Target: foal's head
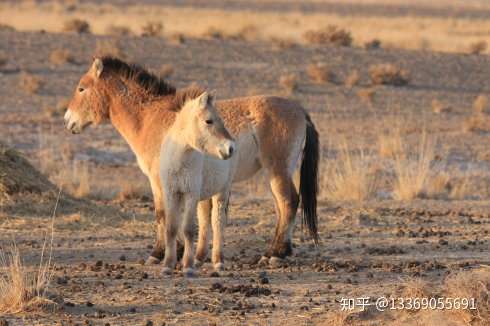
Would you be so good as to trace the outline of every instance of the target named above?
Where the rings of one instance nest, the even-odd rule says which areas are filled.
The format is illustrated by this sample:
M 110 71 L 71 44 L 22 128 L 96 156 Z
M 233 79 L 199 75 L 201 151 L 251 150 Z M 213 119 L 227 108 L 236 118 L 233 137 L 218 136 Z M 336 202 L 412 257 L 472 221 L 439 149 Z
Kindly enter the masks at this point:
M 103 60 L 96 58 L 88 72 L 84 74 L 80 80 L 66 112 L 64 117 L 65 123 L 65 128 L 75 134 L 82 132 L 87 126 L 93 123 L 98 124 L 108 119 L 109 103 L 108 95 L 102 89 L 102 80 L 101 75 L 104 69 Z
M 224 126 L 223 122 L 214 106 L 213 99 L 207 92 L 204 92 L 196 98 L 186 101 L 178 114 L 177 119 L 183 126 L 183 137 L 192 148 L 205 153 L 225 160 L 231 157 L 235 149 L 235 141 Z

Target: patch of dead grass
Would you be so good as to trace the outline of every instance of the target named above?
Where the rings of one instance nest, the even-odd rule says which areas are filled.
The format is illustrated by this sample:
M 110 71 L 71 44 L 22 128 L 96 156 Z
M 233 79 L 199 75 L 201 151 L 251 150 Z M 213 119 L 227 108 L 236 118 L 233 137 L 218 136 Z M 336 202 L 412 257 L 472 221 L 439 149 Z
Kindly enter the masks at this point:
M 478 42 L 471 43 L 469 47 L 469 53 L 474 54 L 481 54 L 487 50 L 488 45 L 486 41 L 476 41 Z
M 141 36 L 157 37 L 162 36 L 163 31 L 164 27 L 162 23 L 157 21 L 150 21 L 143 25 L 141 29 L 142 29 L 142 32 Z
M 305 32 L 303 36 L 306 41 L 311 44 L 322 45 L 328 44 L 332 45 L 341 46 L 350 46 L 352 43 L 352 37 L 350 32 L 337 26 L 333 25 L 330 25 L 323 29 L 314 31 L 312 30 Z
M 86 21 L 81 19 L 75 18 L 64 22 L 63 28 L 63 32 L 73 32 L 81 34 L 82 33 L 90 33 L 90 24 Z
M 410 75 L 408 70 L 399 67 L 393 64 L 377 64 L 369 67 L 369 73 L 371 80 L 374 85 L 384 85 L 403 86 L 408 84 L 410 79 Z
M 358 70 L 353 70 L 346 78 L 344 82 L 345 87 L 351 89 L 359 83 L 360 79 L 360 74 Z
M 486 113 L 487 106 L 488 104 L 488 100 L 486 96 L 482 94 L 478 96 L 473 103 L 473 109 L 475 113 L 477 113 L 481 114 Z
M 310 79 L 316 83 L 320 84 L 333 82 L 335 78 L 335 75 L 327 65 L 323 63 L 319 63 L 315 64 L 309 64 L 306 71 Z
M 41 77 L 35 75 L 24 71 L 20 74 L 19 79 L 19 87 L 27 93 L 30 94 L 37 94 L 41 89 L 44 83 Z
M 130 36 L 133 34 L 130 28 L 126 26 L 120 25 L 115 25 L 111 24 L 107 26 L 106 30 L 106 34 L 114 36 L 122 37 L 126 36 Z
M 364 103 L 368 105 L 372 105 L 374 101 L 374 97 L 376 92 L 376 89 L 373 87 L 369 87 L 371 88 L 364 88 L 360 89 L 357 91 L 357 95 L 361 100 Z
M 433 112 L 437 114 L 446 113 L 451 112 L 452 110 L 451 106 L 443 104 L 442 102 L 437 99 L 433 99 L 431 102 L 431 107 Z

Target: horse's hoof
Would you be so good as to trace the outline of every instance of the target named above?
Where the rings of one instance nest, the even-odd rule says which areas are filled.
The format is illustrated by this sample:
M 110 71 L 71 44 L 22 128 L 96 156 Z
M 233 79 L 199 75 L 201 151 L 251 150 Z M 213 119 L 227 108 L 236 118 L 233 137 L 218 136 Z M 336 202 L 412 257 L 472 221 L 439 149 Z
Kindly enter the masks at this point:
M 263 267 L 268 265 L 269 263 L 269 258 L 265 256 L 262 256 L 259 261 L 258 264 L 258 265 Z
M 224 264 L 221 262 L 214 264 L 214 266 L 213 266 L 215 271 L 219 273 L 220 272 L 224 271 Z
M 168 267 L 163 267 L 161 273 L 163 274 L 161 275 L 168 276 L 173 274 L 173 269 Z
M 146 261 L 145 264 L 146 265 L 154 265 L 159 264 L 161 260 L 155 257 L 151 256 L 149 256 Z
M 202 266 L 204 262 L 198 259 L 194 259 L 194 266 L 198 268 Z
M 274 257 L 274 256 L 269 259 L 269 265 L 274 268 L 281 267 L 284 263 L 284 259 L 278 257 Z
M 188 278 L 191 278 L 196 276 L 195 272 L 193 268 L 184 268 L 183 271 L 183 275 Z

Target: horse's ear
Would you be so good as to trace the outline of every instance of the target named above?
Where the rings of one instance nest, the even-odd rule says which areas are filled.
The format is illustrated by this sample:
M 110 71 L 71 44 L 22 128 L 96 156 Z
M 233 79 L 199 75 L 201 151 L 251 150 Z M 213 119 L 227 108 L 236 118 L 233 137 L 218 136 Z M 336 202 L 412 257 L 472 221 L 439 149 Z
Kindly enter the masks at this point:
M 207 107 L 210 96 L 208 92 L 204 92 L 196 99 L 198 100 L 199 108 L 205 108 Z
M 216 97 L 217 91 L 215 90 L 211 90 L 209 94 L 209 98 L 208 99 L 209 103 L 211 106 L 215 106 Z
M 99 58 L 94 58 L 93 64 L 92 65 L 91 70 L 94 76 L 94 77 L 99 78 L 104 68 L 102 60 Z

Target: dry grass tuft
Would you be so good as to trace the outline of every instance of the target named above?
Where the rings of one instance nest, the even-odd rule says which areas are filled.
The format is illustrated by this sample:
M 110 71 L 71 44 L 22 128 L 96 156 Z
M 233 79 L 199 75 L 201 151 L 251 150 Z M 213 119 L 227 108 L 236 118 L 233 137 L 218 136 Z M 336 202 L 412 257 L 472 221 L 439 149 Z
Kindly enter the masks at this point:
M 321 63 L 319 64 L 312 64 L 308 65 L 307 69 L 307 73 L 311 80 L 315 82 L 320 84 L 330 82 L 334 82 L 335 76 L 334 74 L 326 64 Z
M 163 24 L 160 22 L 147 22 L 146 24 L 142 26 L 142 32 L 141 36 L 144 36 L 157 37 L 162 35 L 164 28 Z
M 276 37 L 271 37 L 270 40 L 275 50 L 285 50 L 293 48 L 296 44 L 293 40 L 289 39 L 278 38 Z
M 16 246 L 13 246 L 9 253 L 0 252 L 0 274 L 4 274 L 0 276 L 0 314 L 8 314 L 17 313 L 34 310 L 47 304 L 52 304 L 52 302 L 46 298 L 46 291 L 49 285 L 52 275 L 50 268 L 50 262 L 44 264 L 42 260 L 36 273 L 29 272 L 27 268 L 23 265 L 20 254 Z
M 66 21 L 63 26 L 63 31 L 66 32 L 73 32 L 81 34 L 82 33 L 90 33 L 90 26 L 88 22 L 84 20 L 76 18 Z
M 378 136 L 378 152 L 380 157 L 393 159 L 400 156 L 404 155 L 403 147 L 402 145 L 401 138 L 398 131 L 393 133 L 383 133 Z
M 127 59 L 127 57 L 123 50 L 118 41 L 113 39 L 97 39 L 96 41 L 96 45 L 94 55 L 97 56 L 103 56 L 108 55 L 121 58 L 123 59 Z
M 451 176 L 446 172 L 441 172 L 436 175 L 428 180 L 427 185 L 427 189 L 426 194 L 428 198 L 437 199 L 445 199 L 452 196 L 450 195 L 452 191 Z
M 359 83 L 360 79 L 360 74 L 358 70 L 353 70 L 347 77 L 344 82 L 345 87 L 351 89 Z
M 329 44 L 339 46 L 350 46 L 352 43 L 352 37 L 350 32 L 346 30 L 342 29 L 334 25 L 330 25 L 325 28 L 320 30 L 314 31 L 308 31 L 303 35 L 306 41 L 311 44 L 315 44 L 320 45 Z
M 399 86 L 408 85 L 410 77 L 409 75 L 409 71 L 396 66 L 392 64 L 379 64 L 377 65 L 373 65 L 369 67 L 369 73 L 371 80 L 374 85 L 388 85 Z
M 233 35 L 233 38 L 240 40 L 251 41 L 253 41 L 257 39 L 259 34 L 259 29 L 256 25 L 250 24 L 246 24 L 248 25 L 243 26 L 237 33 Z
M 211 39 L 224 39 L 225 37 L 223 31 L 216 27 L 212 26 L 210 26 L 207 30 L 206 29 L 202 35 L 204 38 Z
M 463 122 L 463 131 L 466 132 L 471 132 L 480 133 L 489 132 L 490 130 L 489 120 L 488 119 L 484 114 L 476 112 L 472 112 L 474 113 Z
M 412 200 L 416 198 L 426 196 L 425 188 L 429 179 L 429 175 L 431 167 L 431 163 L 434 157 L 434 145 L 428 138 L 425 131 L 421 137 L 417 151 L 417 152 L 413 158 L 405 148 L 400 154 L 395 156 L 394 161 L 396 177 L 394 185 L 394 197 L 398 200 Z
M 325 182 L 324 189 L 326 189 L 326 196 L 329 200 L 338 201 L 352 201 L 361 202 L 370 198 L 375 193 L 377 180 L 375 174 L 371 170 L 366 155 L 361 149 L 357 155 L 344 143 L 339 150 L 339 154 L 330 168 Z
M 132 34 L 132 32 L 130 28 L 126 26 L 114 25 L 109 25 L 106 29 L 106 34 L 114 36 L 124 37 L 122 36 L 131 36 Z
M 452 109 L 451 106 L 447 105 L 445 105 L 440 101 L 436 99 L 433 99 L 431 102 L 431 107 L 433 112 L 438 114 L 442 113 L 446 113 L 451 112 Z
M 6 31 L 13 32 L 17 30 L 12 26 L 7 24 L 0 23 L 0 31 Z
M 36 76 L 27 72 L 23 72 L 20 74 L 19 81 L 19 87 L 29 94 L 34 94 L 38 93 L 43 85 L 43 83 L 42 79 L 38 76 Z
M 482 114 L 486 112 L 486 109 L 488 104 L 488 100 L 486 96 L 484 95 L 479 95 L 475 100 L 473 103 L 473 109 L 475 113 Z
M 70 101 L 67 97 L 63 99 L 59 100 L 56 106 L 47 106 L 44 110 L 48 118 L 52 118 L 59 117 L 63 116 L 67 109 Z
M 291 73 L 292 74 L 288 74 L 280 76 L 279 81 L 279 85 L 284 89 L 290 94 L 294 92 L 298 87 L 297 78 L 295 74 Z
M 469 48 L 469 52 L 472 54 L 480 54 L 487 50 L 487 42 L 485 41 L 479 41 L 471 44 L 470 44 Z
M 473 324 L 479 324 L 483 325 L 490 320 L 490 267 L 485 266 L 481 268 L 469 271 L 465 271 L 448 277 L 445 281 L 444 287 L 447 297 L 460 298 L 475 298 L 476 303 L 475 304 L 476 309 L 455 309 L 449 310 L 452 314 L 466 325 Z
M 361 100 L 364 103 L 368 105 L 372 105 L 374 101 L 375 92 L 376 92 L 375 88 L 373 87 L 369 88 L 366 88 L 360 89 L 357 91 L 357 95 Z
M 8 58 L 7 54 L 3 52 L 0 52 L 0 67 L 1 67 L 5 66 L 8 62 L 9 59 Z
M 170 77 L 174 72 L 174 69 L 172 65 L 170 64 L 163 64 L 160 69 L 159 73 L 160 77 L 165 79 Z
M 168 38 L 169 43 L 177 45 L 180 45 L 185 43 L 185 39 L 184 34 L 180 33 L 175 33 L 171 35 Z
M 369 41 L 364 44 L 364 48 L 367 50 L 372 50 L 381 48 L 381 41 L 377 39 L 372 39 L 374 40 Z
M 75 61 L 73 57 L 68 49 L 63 49 L 59 48 L 52 51 L 50 55 L 49 59 L 52 64 L 58 65 L 62 65 L 68 63 L 74 63 Z

